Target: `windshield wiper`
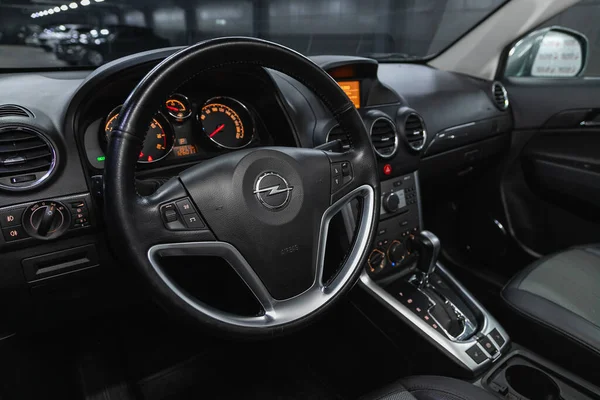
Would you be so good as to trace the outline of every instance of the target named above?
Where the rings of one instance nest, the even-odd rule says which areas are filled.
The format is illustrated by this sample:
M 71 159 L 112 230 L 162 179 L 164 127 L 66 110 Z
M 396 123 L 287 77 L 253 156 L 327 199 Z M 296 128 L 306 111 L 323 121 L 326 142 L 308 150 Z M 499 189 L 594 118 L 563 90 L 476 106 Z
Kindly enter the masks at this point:
M 417 60 L 421 58 L 421 57 L 404 53 L 394 52 L 390 52 L 386 53 L 386 52 L 377 53 L 368 53 L 362 54 L 359 56 L 375 59 L 379 61 L 398 61 Z

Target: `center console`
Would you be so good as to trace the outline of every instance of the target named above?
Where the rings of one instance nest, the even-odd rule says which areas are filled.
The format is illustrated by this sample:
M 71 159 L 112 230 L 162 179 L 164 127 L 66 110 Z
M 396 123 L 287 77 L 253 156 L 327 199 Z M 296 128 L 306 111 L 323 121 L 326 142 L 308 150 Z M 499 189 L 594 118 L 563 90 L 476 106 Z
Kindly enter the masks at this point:
M 509 338 L 506 332 L 494 318 L 450 273 L 438 259 L 441 247 L 440 241 L 433 233 L 423 230 L 420 202 L 418 172 L 381 182 L 382 194 L 379 227 L 376 242 L 360 279 L 360 283 L 364 290 L 464 368 L 471 371 L 473 375 L 486 370 L 509 349 Z

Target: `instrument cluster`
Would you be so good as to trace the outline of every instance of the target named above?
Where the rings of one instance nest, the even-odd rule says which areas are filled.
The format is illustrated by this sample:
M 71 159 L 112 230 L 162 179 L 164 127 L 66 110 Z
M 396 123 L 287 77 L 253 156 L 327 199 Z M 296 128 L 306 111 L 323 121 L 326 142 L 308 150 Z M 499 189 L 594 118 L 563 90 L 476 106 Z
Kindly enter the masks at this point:
M 197 154 L 204 141 L 216 150 L 235 150 L 243 148 L 251 144 L 255 139 L 256 128 L 254 115 L 244 103 L 234 98 L 223 96 L 210 98 L 201 104 L 192 103 L 184 94 L 176 93 L 168 97 L 161 109 L 157 111 L 149 125 L 142 149 L 139 155 L 138 163 L 146 164 L 158 162 L 170 156 L 180 158 Z M 117 128 L 119 113 L 123 105 L 119 105 L 108 114 L 101 126 L 99 136 L 102 148 L 106 149 L 113 129 Z

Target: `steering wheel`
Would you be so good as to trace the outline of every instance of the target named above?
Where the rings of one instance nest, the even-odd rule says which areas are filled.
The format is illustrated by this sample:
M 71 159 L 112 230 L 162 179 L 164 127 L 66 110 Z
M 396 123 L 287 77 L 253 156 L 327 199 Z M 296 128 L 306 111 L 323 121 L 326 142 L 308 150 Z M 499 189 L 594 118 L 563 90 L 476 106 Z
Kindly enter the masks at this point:
M 324 71 L 303 55 L 277 44 L 253 38 L 220 38 L 193 45 L 170 56 L 148 73 L 127 98 L 108 146 L 105 168 L 105 214 L 112 230 L 109 234 L 112 243 L 146 279 L 159 299 L 200 323 L 232 333 L 271 335 L 302 326 L 330 308 L 358 279 L 375 236 L 380 194 L 375 158 L 369 136 L 356 109 L 337 83 Z M 203 72 L 236 64 L 256 65 L 280 71 L 296 79 L 314 92 L 331 112 L 352 143 L 352 149 L 344 153 L 328 153 L 318 149 L 277 147 L 250 148 L 221 155 L 193 166 L 168 181 L 150 196 L 140 196 L 135 189 L 135 169 L 149 121 L 167 96 L 183 84 Z M 262 312 L 254 316 L 244 316 L 222 311 L 197 299 L 176 283 L 161 264 L 162 258 L 179 256 L 202 256 L 223 257 L 242 279 L 261 305 Z M 355 199 L 359 200 L 359 215 L 355 237 L 343 263 L 333 278 L 323 283 L 326 241 L 332 217 Z M 184 205 L 185 211 L 177 211 L 177 205 Z M 192 220 L 184 212 L 193 212 Z

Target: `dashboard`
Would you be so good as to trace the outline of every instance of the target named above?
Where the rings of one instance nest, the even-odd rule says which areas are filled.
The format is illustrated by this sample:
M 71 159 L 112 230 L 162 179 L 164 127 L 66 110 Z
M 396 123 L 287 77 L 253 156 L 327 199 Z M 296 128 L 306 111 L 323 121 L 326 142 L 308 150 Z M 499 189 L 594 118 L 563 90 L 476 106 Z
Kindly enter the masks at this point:
M 96 277 L 84 284 L 82 271 L 97 270 L 111 286 L 122 269 L 117 255 L 112 253 L 105 237 L 111 222 L 103 218 L 103 174 L 106 147 L 117 121 L 121 105 L 146 73 L 178 49 L 164 49 L 128 56 L 91 71 L 38 72 L 0 75 L 0 249 L 4 257 L 0 273 L 0 300 L 19 305 L 0 311 L 0 321 L 17 324 L 33 305 L 49 304 L 47 287 L 68 287 L 67 303 L 73 307 L 71 278 L 78 287 L 101 285 Z M 384 276 L 395 267 L 410 261 L 405 239 L 423 227 L 421 204 L 424 198 L 473 177 L 507 152 L 513 119 L 505 104 L 506 90 L 496 83 L 434 69 L 422 64 L 380 64 L 371 59 L 339 56 L 317 56 L 312 59 L 337 81 L 357 107 L 373 143 L 382 190 L 379 236 L 367 268 L 371 274 Z M 151 194 L 160 184 L 196 163 L 243 148 L 265 146 L 317 147 L 329 144 L 329 151 L 342 151 L 352 145 L 319 99 L 300 82 L 282 73 L 256 66 L 235 66 L 212 71 L 189 80 L 156 105 L 154 119 L 148 122 L 148 132 L 137 166 L 138 191 Z M 56 308 L 40 316 L 54 315 Z

